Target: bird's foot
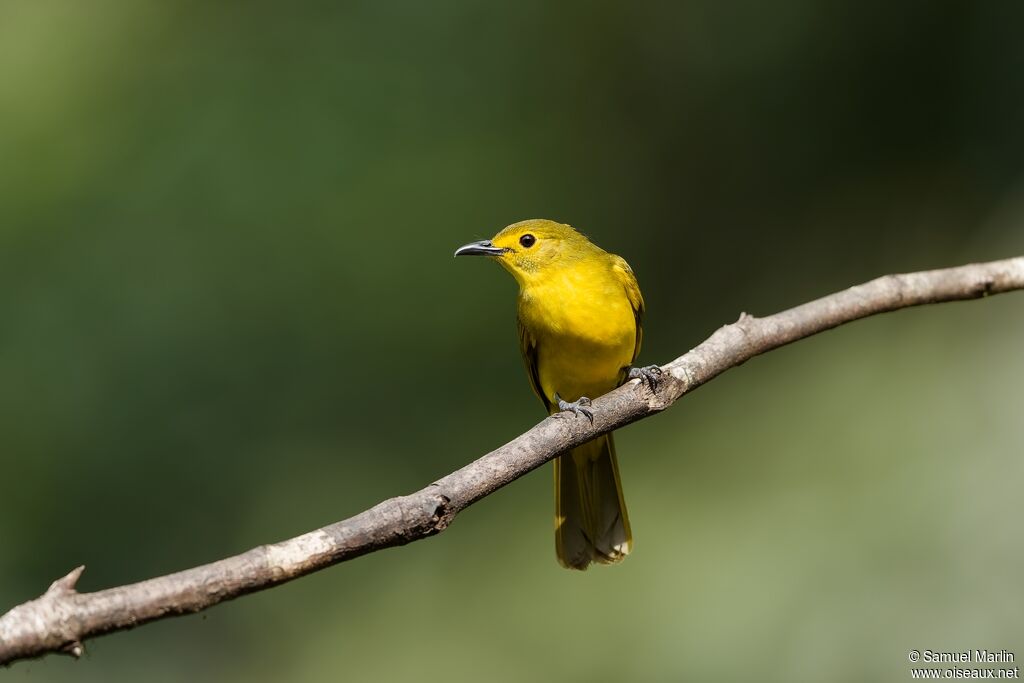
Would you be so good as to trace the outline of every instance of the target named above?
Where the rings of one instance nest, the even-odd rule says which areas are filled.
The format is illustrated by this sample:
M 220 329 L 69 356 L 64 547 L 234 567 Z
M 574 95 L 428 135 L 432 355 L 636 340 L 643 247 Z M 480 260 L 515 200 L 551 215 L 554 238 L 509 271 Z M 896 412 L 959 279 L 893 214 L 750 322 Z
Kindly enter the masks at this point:
M 576 401 L 570 402 L 563 400 L 556 392 L 555 399 L 561 413 L 562 414 L 570 411 L 577 416 L 584 415 L 593 425 L 594 419 L 594 413 L 589 407 L 592 401 L 587 397 L 581 397 Z
M 627 380 L 640 379 L 641 384 L 647 383 L 652 392 L 657 392 L 657 387 L 663 373 L 662 369 L 656 365 L 651 365 L 642 367 L 634 367 L 630 368 L 627 374 Z

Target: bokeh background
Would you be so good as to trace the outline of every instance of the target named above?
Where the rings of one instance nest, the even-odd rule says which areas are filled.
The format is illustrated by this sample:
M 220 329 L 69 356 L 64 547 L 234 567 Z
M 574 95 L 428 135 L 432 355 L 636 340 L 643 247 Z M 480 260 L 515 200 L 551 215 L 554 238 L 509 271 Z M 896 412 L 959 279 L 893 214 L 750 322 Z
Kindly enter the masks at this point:
M 645 291 L 649 311 L 642 362 L 666 362 L 745 311 L 764 315 L 882 274 L 1024 254 L 1024 4 L 1013 2 L 514 2 L 219 3 L 93 0 L 0 3 L 0 610 L 29 599 L 79 563 L 88 566 L 79 588 L 91 591 L 178 570 L 310 530 L 424 485 L 525 430 L 543 416 L 517 358 L 513 280 L 485 260 L 452 261 L 453 248 L 529 216 L 568 221 L 631 262 Z M 1024 293 L 878 316 L 772 353 L 720 377 L 664 414 L 622 430 L 617 439 L 637 549 L 624 565 L 576 574 L 560 569 L 553 558 L 551 469 L 535 472 L 467 511 L 440 537 L 367 557 L 207 612 L 88 642 L 84 661 L 52 656 L 1 672 L 9 681 L 401 681 L 439 674 L 452 681 L 905 681 L 908 649 L 1006 648 L 1023 657 Z

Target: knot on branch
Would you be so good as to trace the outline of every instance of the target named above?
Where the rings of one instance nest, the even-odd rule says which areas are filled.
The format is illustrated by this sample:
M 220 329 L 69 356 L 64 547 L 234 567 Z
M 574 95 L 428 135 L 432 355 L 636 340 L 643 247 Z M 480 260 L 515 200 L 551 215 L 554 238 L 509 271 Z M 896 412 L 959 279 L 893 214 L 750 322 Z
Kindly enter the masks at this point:
M 439 492 L 440 484 L 436 482 L 428 488 L 416 494 L 389 499 L 379 506 L 386 515 L 397 516 L 401 523 L 394 529 L 402 544 L 442 532 L 447 528 L 460 509 L 452 503 L 451 497 Z
M 6 662 L 20 656 L 31 656 L 48 649 L 65 653 L 77 658 L 85 654 L 81 640 L 80 625 L 74 614 L 75 607 L 73 598 L 78 595 L 76 585 L 84 570 L 84 565 L 74 569 L 66 575 L 54 581 L 42 596 L 14 608 L 0 618 L 0 662 Z
M 85 569 L 85 565 L 80 565 L 64 576 L 53 582 L 44 595 L 40 598 L 40 602 L 47 603 L 56 621 L 55 627 L 62 642 L 60 646 L 61 652 L 68 654 L 77 659 L 84 655 L 84 647 L 80 640 L 80 635 L 77 623 L 72 619 L 70 614 L 71 606 L 69 598 L 78 594 L 76 587 L 77 583 Z
M 991 277 L 985 277 L 975 285 L 974 292 L 979 298 L 988 296 L 993 293 L 995 286 L 995 280 Z
M 433 513 L 433 522 L 434 532 L 438 533 L 445 530 L 457 514 L 457 511 L 451 505 L 451 499 L 443 494 L 438 494 L 436 499 L 435 506 Z

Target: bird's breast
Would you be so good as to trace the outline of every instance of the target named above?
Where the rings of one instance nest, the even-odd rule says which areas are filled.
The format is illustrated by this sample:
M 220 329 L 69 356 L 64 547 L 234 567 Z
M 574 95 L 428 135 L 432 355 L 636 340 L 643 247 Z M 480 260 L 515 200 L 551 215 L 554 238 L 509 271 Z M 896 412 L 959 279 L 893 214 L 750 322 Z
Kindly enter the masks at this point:
M 622 368 L 631 364 L 635 346 L 636 324 L 635 315 L 621 283 L 609 277 L 604 278 L 583 273 L 568 273 L 522 290 L 520 294 L 519 309 L 520 320 L 536 342 L 538 371 L 544 393 L 551 399 L 556 391 L 565 400 L 575 400 L 582 395 L 596 397 L 615 387 L 620 380 Z

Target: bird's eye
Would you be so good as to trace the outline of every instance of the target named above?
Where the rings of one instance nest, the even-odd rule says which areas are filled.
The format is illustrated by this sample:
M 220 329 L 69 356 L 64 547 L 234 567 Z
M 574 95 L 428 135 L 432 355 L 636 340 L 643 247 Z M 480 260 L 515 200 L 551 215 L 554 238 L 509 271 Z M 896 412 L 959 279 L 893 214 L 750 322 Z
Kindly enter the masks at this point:
M 529 248 L 535 244 L 536 238 L 531 234 L 525 234 L 520 237 L 519 243 L 525 248 Z

